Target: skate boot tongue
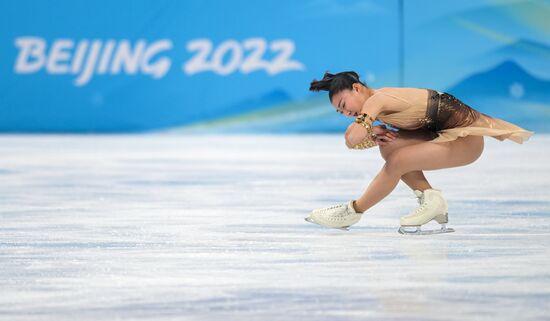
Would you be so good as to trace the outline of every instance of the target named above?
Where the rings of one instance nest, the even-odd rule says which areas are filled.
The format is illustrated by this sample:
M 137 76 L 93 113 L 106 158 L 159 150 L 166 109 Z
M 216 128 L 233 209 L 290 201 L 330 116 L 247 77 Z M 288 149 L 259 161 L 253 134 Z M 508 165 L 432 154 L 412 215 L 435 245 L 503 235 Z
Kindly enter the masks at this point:
M 419 204 L 423 204 L 422 203 L 424 199 L 424 193 L 422 191 L 418 190 L 415 190 L 413 191 L 417 199 Z

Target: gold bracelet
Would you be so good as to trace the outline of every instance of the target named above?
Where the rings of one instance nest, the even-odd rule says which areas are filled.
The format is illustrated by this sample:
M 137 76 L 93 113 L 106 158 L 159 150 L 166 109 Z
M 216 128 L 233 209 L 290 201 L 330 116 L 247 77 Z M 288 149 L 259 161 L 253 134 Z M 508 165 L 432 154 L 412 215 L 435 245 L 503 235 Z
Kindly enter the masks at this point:
M 377 145 L 375 141 L 373 140 L 368 136 L 361 142 L 353 146 L 352 145 L 352 149 L 365 149 L 373 147 Z
M 352 149 L 363 149 L 372 147 L 377 145 L 375 141 L 376 136 L 377 135 L 373 133 L 372 125 L 371 127 L 372 122 L 369 120 L 365 120 L 364 116 L 363 118 L 360 118 L 356 119 L 356 122 L 363 126 L 367 131 L 367 136 L 359 143 L 352 146 Z M 357 120 L 360 119 L 360 121 Z

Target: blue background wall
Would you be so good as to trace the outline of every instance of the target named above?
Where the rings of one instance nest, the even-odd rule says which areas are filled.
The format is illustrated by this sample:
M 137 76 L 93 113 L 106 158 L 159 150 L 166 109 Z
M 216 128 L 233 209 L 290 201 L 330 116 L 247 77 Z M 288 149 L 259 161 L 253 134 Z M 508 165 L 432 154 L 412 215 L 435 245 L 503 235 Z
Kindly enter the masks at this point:
M 452 93 L 476 109 L 535 131 L 550 131 L 550 1 L 315 1 L 176 1 L 79 1 L 58 0 L 54 1 L 5 1 L 0 4 L 0 132 L 136 132 L 152 130 L 224 132 L 328 132 L 344 130 L 350 119 L 334 112 L 325 94 L 308 93 L 309 82 L 327 71 L 356 70 L 368 85 L 375 88 L 396 86 L 429 88 Z

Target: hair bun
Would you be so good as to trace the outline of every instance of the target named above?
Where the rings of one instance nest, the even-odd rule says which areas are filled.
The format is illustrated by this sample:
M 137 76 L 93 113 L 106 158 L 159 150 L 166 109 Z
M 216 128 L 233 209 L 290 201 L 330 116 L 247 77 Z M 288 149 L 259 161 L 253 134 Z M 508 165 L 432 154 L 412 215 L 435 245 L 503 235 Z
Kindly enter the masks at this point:
M 350 89 L 354 83 L 359 83 L 365 86 L 359 79 L 359 75 L 353 71 L 348 71 L 340 72 L 336 74 L 332 74 L 326 71 L 323 77 L 320 81 L 314 79 L 310 84 L 309 91 L 329 91 L 329 98 L 331 98 L 334 93 L 346 89 Z
M 323 80 L 332 80 L 335 76 L 335 75 L 330 73 L 327 71 L 326 71 L 323 77 Z
M 322 79 L 323 80 L 318 81 L 314 79 L 311 83 L 310 86 L 309 90 L 311 91 L 315 91 L 316 92 L 321 90 L 325 91 L 329 91 L 331 82 L 335 76 L 336 75 L 329 73 L 327 70 L 324 75 Z
M 330 87 L 330 84 L 331 80 L 322 80 L 320 81 L 314 80 L 310 83 L 310 87 L 309 89 L 310 91 L 314 91 L 316 92 L 321 90 L 326 91 L 328 91 Z

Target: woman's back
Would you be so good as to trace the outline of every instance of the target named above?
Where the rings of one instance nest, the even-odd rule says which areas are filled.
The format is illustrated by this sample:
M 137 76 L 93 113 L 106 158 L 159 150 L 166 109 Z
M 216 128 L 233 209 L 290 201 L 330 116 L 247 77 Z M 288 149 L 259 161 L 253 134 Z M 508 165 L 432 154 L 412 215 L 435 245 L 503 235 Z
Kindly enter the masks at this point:
M 394 112 L 398 112 L 406 110 L 409 106 L 418 106 L 418 105 L 426 107 L 428 95 L 428 90 L 423 88 L 412 88 L 390 87 L 381 87 L 383 88 L 376 89 L 375 92 L 384 95 L 388 98 L 387 101 L 387 108 L 384 114 L 389 114 Z
M 378 115 L 377 119 L 394 127 L 405 129 L 416 129 L 421 127 L 424 125 L 423 121 L 425 118 L 429 92 L 428 89 L 420 88 L 383 87 L 375 90 L 375 95 L 381 95 L 385 96 L 384 103 L 385 107 L 383 111 Z

